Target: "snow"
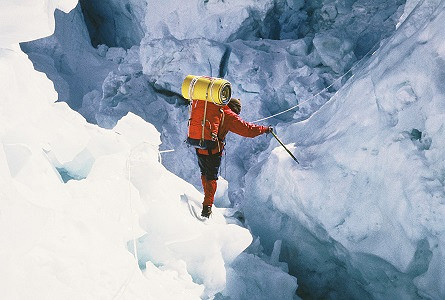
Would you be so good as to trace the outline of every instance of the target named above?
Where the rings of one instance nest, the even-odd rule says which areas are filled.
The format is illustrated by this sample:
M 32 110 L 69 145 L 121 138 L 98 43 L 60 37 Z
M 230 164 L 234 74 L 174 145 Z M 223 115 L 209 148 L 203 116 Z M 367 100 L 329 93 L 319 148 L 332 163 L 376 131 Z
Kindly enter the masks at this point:
M 355 298 L 367 293 L 379 298 L 413 298 L 417 295 L 438 300 L 444 297 L 443 259 L 445 212 L 442 168 L 443 164 L 443 89 L 439 81 L 443 72 L 440 67 L 443 33 L 441 25 L 445 17 L 443 4 L 427 0 L 412 12 L 396 33 L 372 58 L 368 67 L 354 77 L 332 99 L 307 121 L 278 127 L 278 133 L 303 164 L 296 166 L 281 148 L 275 148 L 264 162 L 249 171 L 245 194 L 244 210 L 250 225 L 268 247 L 281 236 L 289 251 L 295 253 L 326 252 L 322 257 L 296 257 L 289 255 L 288 262 L 299 278 L 310 271 L 319 274 L 324 285 L 334 289 L 344 280 L 347 272 L 354 278 L 360 278 L 366 285 L 347 280 L 350 290 L 346 293 Z M 314 290 L 314 281 L 309 281 L 307 289 Z M 331 278 L 332 272 L 339 272 L 338 278 Z M 330 264 L 321 263 L 329 257 Z
M 55 9 L 59 9 L 66 12 L 70 11 L 77 1 L 73 0 L 46 0 L 37 2 L 30 0 L 26 0 L 19 3 L 16 1 L 2 1 L 0 8 L 3 13 L 0 23 L 2 29 L 0 38 L 1 42 L 0 47 L 6 47 L 19 42 L 33 40 L 39 37 L 51 35 L 54 31 L 55 23 L 52 15 Z M 27 23 L 23 21 L 27 19 Z
M 37 26 L 24 30 L 7 16 L 3 20 L 17 31 L 0 30 L 1 60 L 1 83 L 5 96 L 0 107 L 1 120 L 0 174 L 2 182 L 1 228 L 18 228 L 13 232 L 3 229 L 8 246 L 1 249 L 7 295 L 28 298 L 32 295 L 73 298 L 176 298 L 293 299 L 297 285 L 302 298 L 352 298 L 369 299 L 444 298 L 444 168 L 443 41 L 443 2 L 438 0 L 404 1 L 192 1 L 186 5 L 177 1 L 110 1 L 82 3 L 69 14 L 55 13 L 58 26 L 52 37 L 21 45 L 38 70 L 44 71 L 54 83 L 54 89 L 43 75 L 35 72 L 15 43 L 52 34 L 54 2 L 43 9 Z M 297 165 L 270 135 L 249 140 L 229 135 L 221 172 L 214 219 L 204 224 L 195 220 L 188 211 L 188 204 L 198 207 L 203 196 L 191 184 L 199 187 L 199 176 L 193 151 L 184 146 L 188 108 L 178 94 L 183 78 L 189 74 L 220 76 L 232 82 L 234 95 L 243 99 L 242 117 L 249 121 L 263 118 L 300 104 L 296 109 L 260 124 L 270 124 L 302 164 Z M 107 20 L 101 28 L 90 28 L 95 15 Z M 87 123 L 64 103 L 55 102 L 58 96 L 90 122 L 108 130 Z M 42 278 L 29 288 L 31 278 Z M 18 13 L 13 2 L 7 9 Z M 175 149 L 159 155 L 159 149 Z
M 226 267 L 231 268 L 232 262 L 251 244 L 252 236 L 248 230 L 235 224 L 228 224 L 223 216 L 224 209 L 215 209 L 214 217 L 206 223 L 197 220 L 190 214 L 186 199 L 199 209 L 203 195 L 190 184 L 168 171 L 159 161 L 160 134 L 153 125 L 132 113 L 128 113 L 108 130 L 90 124 L 64 102 L 56 102 L 57 94 L 51 81 L 42 73 L 37 72 L 28 58 L 19 48 L 18 42 L 51 34 L 54 29 L 54 8 L 62 8 L 68 11 L 74 8 L 74 1 L 46 1 L 20 10 L 14 1 L 2 2 L 1 19 L 11 21 L 9 27 L 1 27 L 0 84 L 3 94 L 0 110 L 0 254 L 0 287 L 2 298 L 9 299 L 109 299 L 113 298 L 134 299 L 170 299 L 174 297 L 185 299 L 210 298 L 224 290 L 243 289 L 234 283 L 232 288 L 226 287 Z M 298 286 L 291 276 L 279 269 L 263 275 L 253 265 L 252 270 L 262 281 L 277 274 L 291 281 L 285 288 L 292 295 Z M 36 42 L 45 52 L 50 47 L 57 57 L 71 59 L 76 57 L 73 50 L 67 58 L 60 51 L 63 43 L 56 39 Z M 88 55 L 78 70 L 95 60 L 100 74 L 103 61 L 87 47 L 78 47 L 79 53 Z M 73 13 L 73 32 L 64 33 L 64 26 L 58 35 L 69 39 L 68 35 L 82 33 L 78 8 Z M 110 48 L 108 59 L 128 52 Z M 21 26 L 16 21 L 24 18 L 31 24 L 43 24 L 35 27 Z M 106 89 L 124 91 L 121 84 Z M 63 78 L 58 72 L 53 69 L 54 78 Z M 66 77 L 59 82 L 74 81 Z M 77 45 L 82 46 L 82 41 L 76 41 Z M 32 9 L 39 13 L 29 14 Z M 225 196 L 226 189 L 219 192 Z M 7 17 L 12 12 L 15 18 Z

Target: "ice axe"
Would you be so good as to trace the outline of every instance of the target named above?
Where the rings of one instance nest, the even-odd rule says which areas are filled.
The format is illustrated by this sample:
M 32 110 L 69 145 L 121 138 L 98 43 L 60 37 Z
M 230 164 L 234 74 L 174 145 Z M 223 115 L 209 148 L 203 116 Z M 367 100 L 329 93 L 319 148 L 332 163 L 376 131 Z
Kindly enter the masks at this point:
M 274 129 L 270 130 L 270 132 L 276 139 L 287 152 L 299 165 L 299 162 L 295 156 L 291 153 L 281 141 L 274 132 L 273 130 Z

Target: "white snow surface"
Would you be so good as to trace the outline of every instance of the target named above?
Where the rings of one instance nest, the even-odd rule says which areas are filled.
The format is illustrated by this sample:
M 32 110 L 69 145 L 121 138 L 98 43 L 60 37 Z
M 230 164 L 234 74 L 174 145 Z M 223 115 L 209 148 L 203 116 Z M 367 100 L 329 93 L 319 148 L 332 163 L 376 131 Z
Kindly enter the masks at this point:
M 2 12 L 2 18 L 0 21 L 1 34 L 0 39 L 0 47 L 4 47 L 21 42 L 33 40 L 40 37 L 50 35 L 54 32 L 55 22 L 52 15 L 55 9 L 59 9 L 66 12 L 70 11 L 77 1 L 75 0 L 45 0 L 41 1 L 26 0 L 22 1 L 2 1 L 0 4 L 0 9 Z
M 234 224 L 227 224 L 223 214 L 225 209 L 215 209 L 214 216 L 209 222 L 203 223 L 190 214 L 186 199 L 199 210 L 203 195 L 191 185 L 168 171 L 159 161 L 160 133 L 150 124 L 130 112 L 109 130 L 87 123 L 83 117 L 69 108 L 65 102 L 56 102 L 57 94 L 51 81 L 42 73 L 35 71 L 31 62 L 19 47 L 18 42 L 51 34 L 54 29 L 54 8 L 61 8 L 68 11 L 76 4 L 72 1 L 44 1 L 26 8 L 15 1 L 2 1 L 0 19 L 10 25 L 0 28 L 0 87 L 2 91 L 2 100 L 0 104 L 0 213 L 0 291 L 2 299 L 194 299 L 212 297 L 216 294 L 229 297 L 258 287 L 257 282 L 269 282 L 268 278 L 281 278 L 287 282 L 282 292 L 292 297 L 297 287 L 296 279 L 279 268 L 271 268 L 267 274 L 262 274 L 260 266 L 265 264 L 265 260 L 239 255 L 253 240 L 248 230 Z M 243 269 L 237 269 L 238 282 L 231 279 L 235 262 L 244 265 Z M 35 26 L 22 26 L 24 19 Z M 245 272 L 250 273 L 249 280 L 243 278 Z M 265 286 L 255 291 L 260 294 Z

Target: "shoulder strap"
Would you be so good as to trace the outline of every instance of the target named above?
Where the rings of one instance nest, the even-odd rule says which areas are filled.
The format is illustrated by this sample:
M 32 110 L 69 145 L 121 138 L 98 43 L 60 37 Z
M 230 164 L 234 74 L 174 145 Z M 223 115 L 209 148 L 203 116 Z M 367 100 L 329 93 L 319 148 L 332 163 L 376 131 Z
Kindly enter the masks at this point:
M 220 111 L 222 115 L 221 117 L 221 121 L 219 125 L 218 132 L 219 135 L 219 131 L 221 127 L 222 127 L 224 123 L 225 115 L 223 108 L 220 108 Z

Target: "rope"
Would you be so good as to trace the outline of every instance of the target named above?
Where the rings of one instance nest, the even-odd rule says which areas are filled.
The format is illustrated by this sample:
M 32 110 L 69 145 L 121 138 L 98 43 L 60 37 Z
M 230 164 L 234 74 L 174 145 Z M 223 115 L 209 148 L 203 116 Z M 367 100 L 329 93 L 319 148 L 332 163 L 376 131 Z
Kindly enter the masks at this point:
M 198 77 L 194 77 L 191 81 L 189 87 L 189 92 L 188 90 L 189 94 L 190 102 L 192 102 L 193 98 L 194 89 L 197 82 L 202 76 L 196 76 Z
M 161 154 L 164 153 L 174 152 L 176 150 L 172 149 L 159 151 L 155 146 L 145 141 L 142 142 L 132 147 L 127 157 L 126 164 L 126 165 L 128 172 L 128 183 L 129 201 L 130 211 L 132 216 L 136 215 L 134 212 L 132 201 L 131 182 L 131 157 L 133 154 L 134 150 L 140 146 L 140 145 L 147 144 L 152 148 L 158 152 L 159 163 L 163 163 L 162 162 Z M 132 223 L 131 228 L 133 239 L 134 256 L 139 267 L 139 265 L 138 254 L 136 244 L 135 232 L 134 228 L 134 224 L 137 220 L 135 219 Z M 114 131 L 116 134 L 121 135 L 121 133 Z
M 225 178 L 227 178 L 227 153 L 225 147 L 223 150 L 224 159 L 225 171 L 224 179 Z
M 370 50 L 345 73 L 335 80 L 331 84 L 312 96 L 300 103 L 296 105 L 278 113 L 272 115 L 252 122 L 255 123 L 270 119 L 294 109 L 303 104 L 308 102 L 327 90 L 331 87 L 337 82 L 343 78 L 353 70 L 358 64 L 362 62 L 365 57 L 367 57 L 378 43 L 376 43 Z M 131 182 L 131 166 L 130 159 L 132 154 L 136 147 L 147 142 L 142 142 L 132 148 L 127 158 L 128 175 L 128 179 L 129 197 L 131 214 L 135 216 L 133 209 L 132 203 Z M 135 271 L 133 271 L 128 278 L 120 288 L 112 299 L 116 299 L 122 296 L 129 284 L 133 276 Z M 135 236 L 134 231 L 134 221 L 131 228 L 133 235 L 133 245 L 135 258 L 139 269 L 139 263 Z M 174 152 L 174 148 L 169 150 L 158 151 L 159 162 L 162 163 L 161 153 L 165 153 Z M 189 93 L 190 97 L 194 89 L 197 79 L 194 83 L 192 79 L 193 84 L 190 84 L 189 89 Z M 227 161 L 224 152 L 224 164 L 226 176 L 227 176 Z M 215 104 L 213 97 L 212 89 L 211 92 L 212 100 Z M 333 98 L 337 93 L 337 91 L 329 100 Z M 120 133 L 115 131 L 116 133 L 120 135 Z M 204 118 L 205 120 L 205 113 Z
M 130 284 L 131 280 L 136 272 L 137 269 L 139 269 L 139 267 L 137 268 L 133 268 L 133 271 L 131 272 L 126 280 L 120 287 L 112 298 L 113 299 L 117 299 L 121 298 L 129 284 Z
M 203 76 L 199 76 L 193 78 L 190 83 L 188 93 L 189 91 L 189 106 L 188 104 L 189 113 L 188 128 L 190 127 L 190 123 L 192 110 L 193 100 L 193 95 L 195 86 L 199 78 Z M 188 134 L 186 135 L 189 135 L 189 131 Z
M 135 217 L 131 225 L 131 230 L 133 238 L 133 242 L 134 256 L 137 264 L 137 268 L 134 268 L 127 278 L 116 292 L 112 299 L 117 299 L 121 298 L 131 281 L 137 269 L 139 269 L 139 264 L 137 248 L 135 235 L 134 224 L 137 221 L 135 215 L 132 203 L 131 182 L 130 177 L 131 179 L 131 161 L 130 163 L 131 156 L 136 147 L 147 142 L 143 142 L 131 148 L 131 149 L 127 157 L 126 165 L 128 172 L 128 183 L 129 199 L 129 203 L 131 215 Z M 121 133 L 114 131 L 117 134 L 121 135 Z
M 130 211 L 132 216 L 136 216 L 133 207 L 132 201 L 131 182 L 131 157 L 135 149 L 144 144 L 148 144 L 152 148 L 158 152 L 159 162 L 162 163 L 161 154 L 164 153 L 174 152 L 174 149 L 160 151 L 151 144 L 146 141 L 144 141 L 132 147 L 127 157 L 126 165 L 128 172 L 128 181 L 129 201 Z M 130 283 L 132 278 L 139 267 L 139 263 L 135 233 L 134 225 L 136 221 L 136 217 L 132 223 L 131 228 L 133 238 L 133 242 L 134 256 L 137 264 L 137 268 L 134 268 L 132 272 L 131 272 L 126 280 L 120 287 L 112 298 L 113 299 L 117 299 L 121 297 L 124 293 Z M 114 131 L 116 134 L 121 135 L 121 133 Z
M 159 154 L 172 152 L 176 151 L 173 149 L 169 149 L 171 150 L 166 150 L 158 151 Z
M 214 84 L 216 79 L 214 78 L 210 78 L 211 83 L 209 89 L 210 87 L 210 97 L 213 103 L 216 105 L 220 106 L 220 104 L 216 103 L 216 101 L 214 99 L 213 94 L 213 90 Z M 206 100 L 207 102 L 207 99 Z
M 172 149 L 170 150 L 166 150 L 158 151 L 158 160 L 161 165 L 162 163 L 162 158 L 161 154 L 164 153 L 174 152 L 176 150 Z
M 133 152 L 136 147 L 136 146 L 131 149 L 127 159 L 128 179 L 128 180 L 129 202 L 131 215 L 135 217 L 135 214 L 133 208 L 132 201 L 131 182 L 131 163 L 130 159 Z M 131 229 L 133 237 L 133 244 L 134 254 L 136 261 L 139 267 L 139 263 L 137 249 L 135 234 L 134 229 L 134 223 L 136 220 L 132 221 Z
M 340 80 L 342 79 L 355 68 L 358 64 L 362 62 L 364 58 L 368 56 L 372 51 L 379 43 L 378 41 L 361 59 L 354 63 L 352 67 L 345 73 L 332 82 L 330 85 L 322 89 L 322 90 L 301 102 L 283 111 L 277 113 L 270 116 L 253 121 L 250 123 L 256 123 L 273 118 L 279 115 L 283 114 L 296 108 L 310 101 L 321 94 L 322 93 L 326 91 Z M 337 91 L 328 101 L 334 97 L 338 92 L 338 91 Z

